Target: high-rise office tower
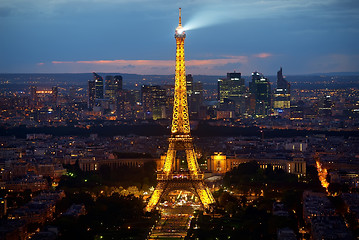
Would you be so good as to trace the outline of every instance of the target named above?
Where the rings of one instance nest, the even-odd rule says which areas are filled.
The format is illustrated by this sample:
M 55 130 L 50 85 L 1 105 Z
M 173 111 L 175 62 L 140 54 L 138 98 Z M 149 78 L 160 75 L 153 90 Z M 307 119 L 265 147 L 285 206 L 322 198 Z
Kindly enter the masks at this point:
M 123 88 L 123 79 L 121 75 L 115 75 L 114 77 L 114 81 L 113 83 L 115 90 L 122 90 Z
M 72 101 L 76 101 L 76 89 L 77 91 L 76 87 L 72 86 L 71 86 L 69 90 L 69 100 Z
M 290 92 L 290 84 L 288 82 L 284 77 L 282 73 L 282 66 L 279 71 L 277 73 L 277 88 L 284 89 L 285 92 Z
M 186 82 L 187 94 L 189 98 L 192 94 L 193 90 L 193 76 L 191 74 L 187 74 L 186 77 Z
M 189 108 L 191 116 L 193 116 L 193 118 L 198 118 L 200 114 L 201 106 L 202 108 L 204 100 L 203 91 L 203 84 L 200 82 L 194 82 L 193 85 L 193 93 L 192 93 L 189 106 L 191 107 Z
M 95 92 L 96 94 L 95 80 L 89 80 L 88 83 L 88 108 L 92 110 L 95 104 Z
M 143 85 L 141 89 L 141 98 L 144 114 L 144 118 L 151 118 L 155 120 L 161 118 L 165 118 L 166 96 L 166 90 L 162 88 L 163 87 L 157 85 L 151 86 L 147 85 Z
M 103 99 L 104 97 L 104 85 L 103 78 L 99 75 L 94 72 L 93 72 L 95 84 L 95 99 Z
M 203 100 L 204 102 L 203 95 L 203 84 L 200 82 L 195 82 L 193 81 L 193 77 L 191 74 L 187 74 L 189 75 L 186 75 L 186 84 L 187 92 L 188 104 L 189 112 L 190 116 L 194 119 L 198 118 L 201 106 L 203 106 Z
M 253 95 L 254 93 L 256 103 L 255 108 L 255 115 L 259 117 L 264 117 L 270 114 L 271 112 L 271 87 L 270 83 L 267 78 L 264 77 L 262 73 L 257 72 L 253 72 L 252 75 L 252 80 L 250 83 L 250 91 Z
M 110 99 L 112 103 L 116 103 L 116 99 L 120 91 L 121 89 L 122 91 L 122 76 L 118 75 L 114 76 L 106 76 L 105 81 L 105 97 L 106 99 Z
M 105 94 L 104 94 L 106 99 L 111 99 L 111 97 L 113 94 L 113 81 L 114 77 L 111 75 L 107 75 L 105 78 Z
M 37 106 L 38 104 L 37 88 L 36 86 L 30 86 L 30 99 L 29 104 L 30 102 L 30 107 L 33 108 Z
M 58 93 L 58 88 L 59 87 L 56 86 L 52 87 L 52 98 L 51 96 L 52 100 L 51 98 L 53 105 L 53 107 L 57 107 Z
M 274 102 L 273 106 L 276 113 L 279 114 L 287 112 L 288 112 L 289 115 L 290 103 L 290 85 L 287 80 L 283 77 L 282 72 L 282 68 L 280 68 L 280 69 L 277 73 L 277 87 L 274 93 Z
M 334 104 L 333 103 L 330 95 L 327 95 L 320 97 L 318 104 L 318 113 L 320 116 L 327 117 L 331 117 L 332 115 L 332 108 Z
M 126 90 L 119 90 L 117 94 L 116 107 L 116 111 L 117 119 L 129 119 L 133 118 L 132 110 L 132 106 L 134 101 L 134 97 L 135 96 L 131 95 L 131 92 Z
M 245 85 L 244 80 L 245 79 L 241 78 L 241 73 L 238 73 L 235 72 L 231 73 L 227 73 L 227 78 L 222 79 L 218 79 L 218 99 L 220 103 L 222 108 L 227 108 L 229 107 L 224 105 L 229 102 L 234 102 L 235 104 L 235 108 L 234 110 L 238 113 L 243 113 L 244 109 L 244 101 Z

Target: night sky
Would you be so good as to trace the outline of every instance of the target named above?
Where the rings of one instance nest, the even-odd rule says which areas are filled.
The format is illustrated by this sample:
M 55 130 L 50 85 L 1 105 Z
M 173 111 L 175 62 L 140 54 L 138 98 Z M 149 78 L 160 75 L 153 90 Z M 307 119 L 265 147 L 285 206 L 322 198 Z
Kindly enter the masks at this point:
M 359 72 L 359 0 L 229 0 L 223 1 L 195 0 L 181 1 L 159 0 L 151 1 L 137 0 L 0 0 L 0 73 L 61 73 L 110 72 L 148 74 L 174 74 L 175 45 L 174 32 L 178 22 L 178 8 L 182 6 L 182 20 L 187 36 L 185 43 L 186 69 L 187 73 L 207 75 L 222 75 L 235 70 L 247 75 L 256 70 L 267 75 L 274 75 L 281 65 L 285 74 L 297 74 L 339 72 Z

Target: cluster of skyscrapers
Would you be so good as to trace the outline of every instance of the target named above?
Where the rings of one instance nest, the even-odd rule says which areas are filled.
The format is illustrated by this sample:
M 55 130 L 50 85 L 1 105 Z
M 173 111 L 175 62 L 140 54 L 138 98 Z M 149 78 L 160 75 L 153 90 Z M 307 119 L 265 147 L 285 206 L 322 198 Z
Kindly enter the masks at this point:
M 267 78 L 260 73 L 256 71 L 252 73 L 251 80 L 249 83 L 249 89 L 246 89 L 245 82 L 240 73 L 235 72 L 231 73 L 227 73 L 227 78 L 218 79 L 218 93 L 219 109 L 216 115 L 220 118 L 232 118 L 236 116 L 241 116 L 264 117 L 270 115 L 280 115 L 289 114 L 290 110 L 290 84 L 285 79 L 282 74 L 282 69 L 281 67 L 277 74 L 277 87 L 273 93 L 272 90 L 271 85 Z
M 215 104 L 206 104 L 204 94 L 203 83 L 199 82 L 195 82 L 191 74 L 186 75 L 186 82 L 189 112 L 191 119 L 205 119 L 210 118 L 215 119 L 245 117 L 265 117 L 271 115 L 277 115 L 288 116 L 290 112 L 290 84 L 283 76 L 281 67 L 277 74 L 277 84 L 276 89 L 272 91 L 271 83 L 260 73 L 256 71 L 252 73 L 251 80 L 249 83 L 249 89 L 245 84 L 245 80 L 239 72 L 227 73 L 227 77 L 218 79 L 218 102 Z M 88 82 L 88 107 L 91 111 L 98 112 L 102 114 L 113 114 L 116 119 L 158 119 L 171 118 L 172 114 L 174 87 L 173 85 L 142 85 L 140 90 L 125 90 L 122 86 L 123 77 L 119 75 L 113 76 L 109 75 L 105 77 L 105 81 L 98 73 L 93 73 L 94 79 Z
M 116 101 L 116 99 L 122 89 L 122 76 L 118 75 L 114 76 L 108 75 L 105 79 L 105 86 L 104 84 L 103 77 L 94 72 L 93 75 L 94 75 L 94 79 L 88 82 L 88 108 L 92 110 L 95 106 L 99 106 L 105 103 L 109 104 L 110 105 L 114 105 Z
M 88 81 L 88 108 L 89 110 L 103 114 L 113 114 L 118 119 L 154 119 L 154 120 L 172 117 L 172 112 L 174 89 L 174 85 L 142 85 L 140 90 L 125 90 L 122 86 L 122 76 L 106 76 L 104 81 L 102 77 L 96 73 L 93 73 L 94 80 Z M 194 82 L 191 74 L 187 74 L 186 79 L 189 109 L 191 116 L 205 118 L 206 114 L 206 108 L 204 107 L 203 84 L 200 82 Z

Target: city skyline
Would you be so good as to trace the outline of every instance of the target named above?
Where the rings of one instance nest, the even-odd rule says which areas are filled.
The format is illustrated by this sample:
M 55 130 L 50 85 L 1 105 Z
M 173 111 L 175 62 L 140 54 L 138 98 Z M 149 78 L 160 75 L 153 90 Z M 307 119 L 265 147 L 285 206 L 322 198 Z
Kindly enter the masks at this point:
M 286 74 L 302 74 L 326 72 L 359 72 L 359 50 L 356 46 L 355 41 L 359 29 L 357 12 L 359 5 L 353 1 L 281 1 L 246 1 L 238 3 L 231 1 L 221 4 L 217 2 L 183 1 L 175 4 L 159 1 L 152 4 L 141 1 L 109 1 L 104 2 L 92 1 L 47 1 L 37 0 L 28 5 L 23 1 L 1 1 L 0 6 L 0 28 L 6 37 L 0 47 L 0 73 L 53 73 L 110 72 L 166 75 L 174 73 L 173 29 L 178 7 L 182 7 L 185 20 L 183 24 L 189 37 L 186 59 L 188 73 L 195 74 L 221 75 L 225 72 L 237 71 L 247 75 L 256 70 L 266 75 L 273 75 L 280 66 L 286 69 Z
M 80 39 L 61 31 L 36 43 L 41 47 L 27 48 L 23 53 L 20 47 L 12 57 L 23 58 L 24 66 L 36 58 L 57 56 L 58 60 L 35 63 L 39 68 L 50 70 L 55 65 L 62 71 L 81 71 L 81 66 L 95 68 L 90 73 L 42 73 L 0 74 L 0 233 L 1 239 L 239 239 L 317 240 L 332 239 L 359 239 L 359 88 L 358 73 L 349 73 L 283 76 L 296 62 L 288 59 L 288 66 L 275 61 L 278 52 L 270 50 L 275 44 L 259 30 L 251 38 L 252 49 L 248 47 L 245 53 L 223 55 L 234 47 L 224 41 L 238 40 L 238 49 L 246 47 L 235 31 L 220 27 L 238 21 L 257 22 L 274 20 L 269 16 L 286 10 L 289 16 L 295 12 L 322 7 L 328 14 L 328 5 L 334 7 L 337 0 L 329 0 L 329 5 L 322 0 L 302 0 L 300 5 L 293 1 L 274 0 L 225 5 L 234 9 L 224 14 L 219 3 L 211 2 L 212 7 L 217 6 L 216 11 L 195 9 L 188 22 L 182 23 L 181 7 L 178 13 L 178 24 L 171 38 L 167 39 L 160 29 L 161 24 L 152 24 L 151 17 L 155 12 L 170 12 L 169 8 L 172 4 L 159 5 L 155 10 L 143 0 L 136 0 L 137 9 L 127 20 L 127 29 L 136 29 L 130 19 L 148 20 L 139 40 L 124 44 L 128 40 L 134 39 L 129 30 L 119 37 L 99 31 L 92 31 L 93 36 L 82 39 L 80 46 L 71 45 Z M 116 15 L 123 26 L 125 22 L 121 13 L 128 13 L 129 1 L 97 0 L 35 0 L 29 6 L 25 0 L 5 1 L 6 8 L 0 8 L 0 15 L 22 14 L 29 19 L 31 13 L 45 11 L 51 27 L 55 16 L 79 16 L 97 7 L 90 19 L 103 26 L 100 13 L 105 12 L 109 19 Z M 315 55 L 334 50 L 339 51 L 349 50 L 349 45 L 337 46 L 321 43 L 322 48 L 303 49 L 290 47 L 294 53 L 283 47 L 288 33 L 279 27 L 279 32 L 272 36 L 279 49 L 294 56 L 300 51 L 308 58 L 308 51 Z M 357 62 L 334 61 L 330 71 L 339 71 L 341 63 L 346 69 L 356 66 Z M 122 59 L 102 60 L 113 54 L 114 45 L 124 47 Z M 158 74 L 171 70 L 169 75 L 138 75 L 142 71 L 154 71 Z M 190 49 L 185 48 L 186 32 L 193 33 L 193 42 L 189 41 Z M 61 18 L 69 27 L 65 32 L 78 24 L 75 20 Z M 24 43 L 38 33 L 42 30 L 30 29 L 31 34 L 24 36 Z M 191 71 L 204 71 L 207 75 L 219 71 L 222 76 L 197 75 Z M 165 53 L 156 49 L 166 50 L 166 40 L 177 43 L 171 45 L 172 50 Z M 175 72 L 170 64 L 170 51 L 175 53 Z M 271 84 L 274 80 L 267 77 L 273 70 L 277 70 L 276 84 Z M 192 0 L 187 6 L 204 6 L 201 0 Z M 100 67 L 116 68 L 120 70 L 104 73 Z M 243 16 L 231 15 L 242 5 Z M 137 74 L 119 73 L 124 66 Z M 247 6 L 256 6 L 255 19 Z M 252 72 L 250 81 L 241 74 L 247 75 L 246 68 Z M 76 9 L 70 8 L 79 3 L 89 4 Z M 118 6 L 122 6 L 126 9 L 113 14 Z M 325 59 L 321 63 L 325 66 L 334 59 Z M 346 60 L 355 60 L 355 55 L 346 55 Z M 314 57 L 313 69 L 320 70 Z M 115 7 L 106 12 L 102 5 Z M 109 38 L 115 39 L 114 44 L 105 43 Z M 128 62 L 126 56 L 139 57 Z M 201 41 L 196 41 L 196 34 L 200 32 Z M 21 8 L 10 8 L 20 2 Z M 301 38 L 292 45 L 304 43 Z M 323 11 L 315 16 L 324 18 Z M 57 12 L 63 7 L 69 12 Z M 336 38 L 337 43 L 343 44 L 340 38 Z M 16 39 L 13 46 L 19 43 L 20 39 Z M 266 6 L 265 11 L 258 6 Z M 155 18 L 164 20 L 166 16 Z

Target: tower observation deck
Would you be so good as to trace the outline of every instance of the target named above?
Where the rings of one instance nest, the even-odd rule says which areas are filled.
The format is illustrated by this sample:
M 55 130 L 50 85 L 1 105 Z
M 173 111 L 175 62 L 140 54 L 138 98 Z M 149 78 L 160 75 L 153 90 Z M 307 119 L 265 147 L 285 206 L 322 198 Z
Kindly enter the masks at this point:
M 157 177 L 157 185 L 147 205 L 146 210 L 151 211 L 161 200 L 164 196 L 168 195 L 171 191 L 178 190 L 186 190 L 191 192 L 197 196 L 204 208 L 208 208 L 210 204 L 214 203 L 215 201 L 209 189 L 203 181 L 203 175 L 199 168 L 192 138 L 190 132 L 186 84 L 185 62 L 184 49 L 184 42 L 186 35 L 181 20 L 181 7 L 179 10 L 179 24 L 175 31 L 176 47 L 175 80 L 175 88 L 174 99 L 173 116 L 171 130 L 171 135 L 164 165 L 162 171 L 158 172 Z M 175 172 L 174 165 L 178 151 L 182 151 L 185 153 L 188 167 L 188 171 Z

